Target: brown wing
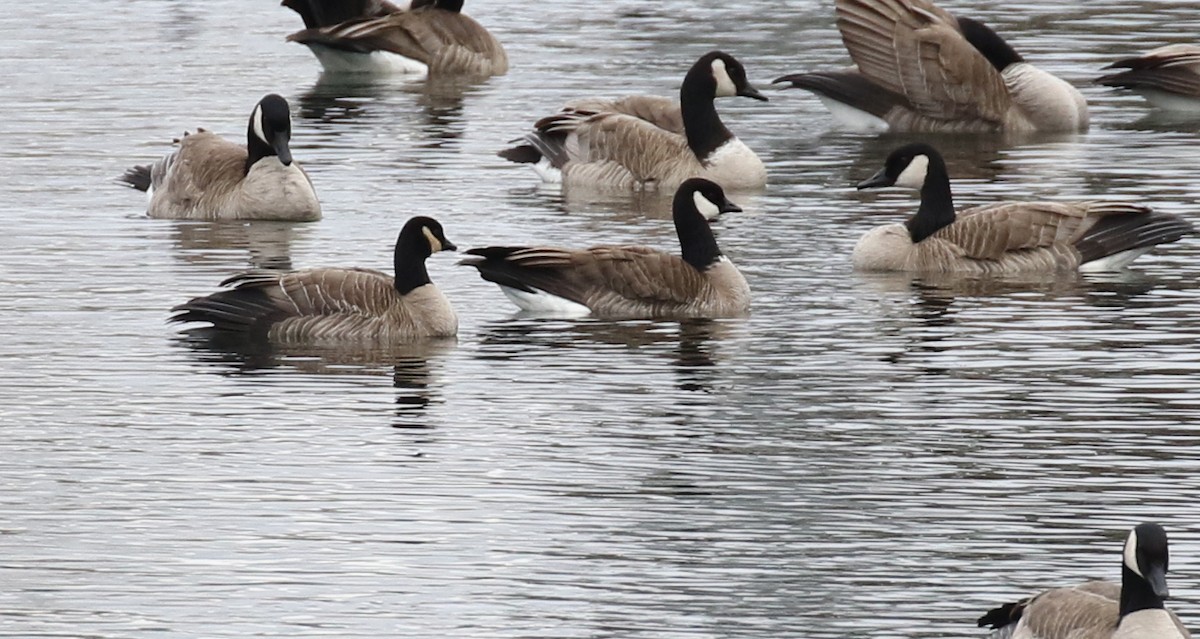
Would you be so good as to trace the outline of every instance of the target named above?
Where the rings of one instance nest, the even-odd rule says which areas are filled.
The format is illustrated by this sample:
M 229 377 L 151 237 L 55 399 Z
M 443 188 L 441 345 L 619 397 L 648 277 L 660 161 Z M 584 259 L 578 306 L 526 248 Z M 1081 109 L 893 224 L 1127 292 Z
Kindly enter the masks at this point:
M 567 154 L 571 162 L 592 163 L 615 163 L 627 170 L 637 182 L 662 181 L 672 175 L 682 172 L 693 174 L 700 172 L 702 168 L 682 135 L 675 134 L 637 117 L 616 113 L 601 113 L 576 122 L 573 136 L 568 138 Z
M 678 102 L 665 97 L 632 95 L 613 99 L 603 98 L 586 98 L 569 101 L 564 107 L 563 111 L 578 111 L 594 113 L 607 112 L 619 113 L 639 118 L 665 130 L 683 136 L 684 132 L 681 110 Z
M 937 119 L 975 118 L 1001 125 L 1012 103 L 1000 73 L 963 36 L 953 15 L 924 0 L 836 0 L 838 26 L 851 57 L 864 75 L 872 81 L 906 98 L 920 114 Z
M 1029 636 L 1045 639 L 1110 639 L 1119 618 L 1119 602 L 1109 597 L 1077 588 L 1059 588 L 1045 591 L 1032 599 L 1022 614 L 1021 624 L 1029 630 Z
M 1145 213 L 1147 209 L 1131 204 L 1095 202 L 1061 203 L 1051 202 L 1013 202 L 977 207 L 961 212 L 956 222 L 935 233 L 933 237 L 949 241 L 961 248 L 964 255 L 975 259 L 998 260 L 1010 252 L 1047 247 L 1057 244 L 1069 246 L 1102 216 L 1129 213 Z
M 151 167 L 151 182 L 152 194 L 151 211 L 187 211 L 200 204 L 207 194 L 222 194 L 235 191 L 237 185 L 245 176 L 245 165 L 248 155 L 244 146 L 226 140 L 210 132 L 201 130 L 197 133 L 185 134 L 179 143 L 179 149 L 159 160 Z
M 224 282 L 240 288 L 260 288 L 280 311 L 290 317 L 348 315 L 381 316 L 395 305 L 399 298 L 391 276 L 375 270 L 355 268 L 316 268 L 280 274 L 267 271 L 259 271 L 242 274 Z

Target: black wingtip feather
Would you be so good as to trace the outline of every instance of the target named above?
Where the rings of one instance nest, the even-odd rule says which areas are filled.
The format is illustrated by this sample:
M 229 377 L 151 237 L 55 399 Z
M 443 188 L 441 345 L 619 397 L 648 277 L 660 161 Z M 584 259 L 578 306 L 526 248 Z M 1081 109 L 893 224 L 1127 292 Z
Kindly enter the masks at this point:
M 1074 245 L 1081 255 L 1081 263 L 1086 263 L 1127 251 L 1140 249 L 1177 241 L 1183 237 L 1194 232 L 1193 224 L 1171 213 L 1152 212 L 1147 214 L 1112 215 L 1101 219 L 1082 237 Z
M 799 88 L 823 95 L 831 99 L 880 118 L 884 117 L 893 107 L 902 102 L 902 98 L 890 91 L 874 84 L 860 74 L 853 72 L 816 72 L 787 75 L 774 79 L 773 84 L 788 82 L 795 88 Z
M 1022 615 L 1028 600 L 1020 600 L 1022 601 L 1007 603 L 1002 605 L 987 612 L 977 620 L 977 627 L 989 627 L 997 630 L 1009 625 L 1015 623 L 1020 619 Z
M 147 165 L 139 165 L 129 169 L 122 175 L 117 178 L 117 183 L 145 192 L 149 190 L 151 185 L 151 167 Z
M 273 304 L 265 292 L 257 288 L 238 288 L 232 290 L 220 291 L 207 296 L 194 298 L 171 309 L 173 315 L 166 321 L 174 323 L 208 322 L 215 331 L 248 334 L 268 325 L 283 312 Z

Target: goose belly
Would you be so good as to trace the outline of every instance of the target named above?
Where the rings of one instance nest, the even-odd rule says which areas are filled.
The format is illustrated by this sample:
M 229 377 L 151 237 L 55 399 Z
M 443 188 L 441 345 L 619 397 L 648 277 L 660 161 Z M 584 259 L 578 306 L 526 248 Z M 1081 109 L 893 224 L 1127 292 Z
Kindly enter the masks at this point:
M 1112 639 L 1184 639 L 1185 635 L 1181 632 L 1168 612 L 1164 609 L 1153 609 L 1141 610 L 1127 614 L 1121 618 L 1116 630 L 1112 635 Z
M 326 72 L 335 73 L 361 73 L 383 75 L 400 74 L 423 75 L 428 74 L 428 66 L 421 62 L 394 53 L 379 51 L 367 53 L 352 52 L 313 43 L 307 45 L 317 58 Z
M 583 317 L 593 313 L 589 307 L 555 295 L 536 289 L 532 292 L 526 291 L 504 286 L 500 286 L 501 291 L 516 305 L 523 311 L 566 317 Z
M 286 167 L 272 156 L 261 160 L 253 166 L 243 181 L 238 198 L 219 217 L 234 219 L 249 219 L 291 221 L 315 221 L 321 218 L 321 208 L 315 192 L 306 174 L 294 163 Z
M 704 176 L 726 188 L 752 188 L 764 186 L 768 181 L 765 166 L 757 154 L 735 136 L 714 151 L 704 161 Z

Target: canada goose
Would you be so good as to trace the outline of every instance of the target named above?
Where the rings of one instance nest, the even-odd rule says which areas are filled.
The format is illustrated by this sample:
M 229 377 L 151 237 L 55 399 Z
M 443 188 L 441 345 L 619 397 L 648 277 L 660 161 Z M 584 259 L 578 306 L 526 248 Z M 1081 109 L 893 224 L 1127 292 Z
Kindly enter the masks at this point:
M 425 338 L 454 336 L 457 331 L 457 317 L 444 295 L 430 280 L 424 262 L 433 252 L 456 250 L 437 221 L 427 217 L 414 217 L 405 224 L 397 239 L 394 254 L 395 276 L 364 268 L 317 268 L 287 272 L 252 271 L 231 277 L 220 284 L 233 288 L 193 299 L 172 309 L 172 322 L 209 322 L 216 334 L 236 335 L 282 343 L 405 342 Z
M 1114 201 L 1055 202 L 1008 202 L 978 206 L 955 213 L 950 185 L 943 157 L 928 144 L 915 143 L 898 148 L 888 156 L 885 167 L 872 177 L 858 184 L 859 189 L 895 186 L 919 190 L 922 198 L 917 212 L 907 222 L 876 227 L 865 234 L 854 248 L 852 260 L 857 270 L 876 271 L 949 272 L 983 275 L 1078 269 L 1086 271 L 1115 270 L 1123 267 L 1158 244 L 1172 242 L 1191 232 L 1193 225 L 1173 214 L 1153 212 L 1149 207 Z
M 1109 65 L 1106 69 L 1126 69 L 1121 71 L 1100 77 L 1095 81 L 1103 85 L 1133 90 L 1154 106 L 1166 110 L 1200 112 L 1200 46 L 1188 44 L 1175 44 L 1154 49 L 1141 56 L 1123 59 Z
M 518 146 L 500 152 L 499 156 L 514 162 L 532 164 L 546 182 L 626 189 L 658 188 L 671 190 L 692 176 L 710 178 L 726 188 L 756 188 L 766 184 L 766 171 L 761 159 L 724 126 L 713 104 L 716 97 L 741 96 L 767 101 L 747 80 L 743 65 L 731 55 L 715 50 L 699 58 L 686 75 L 681 86 L 679 104 L 651 96 L 630 96 L 614 100 L 581 100 L 569 103 L 558 113 L 539 120 Z
M 385 0 L 283 0 L 282 4 L 301 14 L 306 28 L 287 37 L 288 41 L 298 42 L 309 47 L 327 72 L 350 72 L 480 76 L 503 75 L 508 71 L 508 60 L 503 47 L 495 37 L 476 21 L 461 12 L 464 0 L 415 0 L 406 11 Z
M 291 125 L 288 102 L 281 96 L 270 94 L 261 99 L 249 118 L 246 147 L 201 129 L 178 140 L 179 148 L 152 165 L 134 166 L 117 181 L 149 194 L 148 214 L 155 218 L 308 221 L 320 220 L 321 208 L 308 175 L 293 161 L 289 145 Z
M 547 247 L 497 246 L 467 250 L 470 257 L 460 263 L 478 268 L 482 278 L 495 283 L 521 310 L 609 318 L 703 317 L 712 318 L 742 316 L 749 312 L 750 294 L 748 284 L 736 267 L 721 253 L 704 213 L 740 211 L 715 182 L 695 177 L 684 182 L 673 196 L 673 218 L 682 251 L 682 258 L 643 246 L 599 246 L 581 250 Z
M 1164 609 L 1163 601 L 1168 597 L 1166 578 L 1168 563 L 1167 537 L 1163 527 L 1153 523 L 1142 523 L 1131 530 L 1124 544 L 1121 585 L 1103 581 L 1092 581 L 1073 587 L 1046 590 L 1032 597 L 995 608 L 978 619 L 977 626 L 994 628 L 993 639 L 1185 639 L 1191 636 L 1174 613 Z
M 956 17 L 926 0 L 836 0 L 837 24 L 856 69 L 788 75 L 775 80 L 814 92 L 841 123 L 859 130 L 904 132 L 1085 131 L 1089 123 L 1086 101 L 1080 92 L 1064 81 L 1029 64 L 993 30 L 977 20 Z

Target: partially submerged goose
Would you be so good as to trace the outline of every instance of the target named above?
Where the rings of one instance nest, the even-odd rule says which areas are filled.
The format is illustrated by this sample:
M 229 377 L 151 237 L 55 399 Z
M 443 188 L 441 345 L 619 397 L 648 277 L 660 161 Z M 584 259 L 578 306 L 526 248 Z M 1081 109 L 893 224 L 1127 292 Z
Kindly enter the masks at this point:
M 193 299 L 172 309 L 172 322 L 208 322 L 217 335 L 240 336 L 280 343 L 406 342 L 425 338 L 454 336 L 457 331 L 457 317 L 443 293 L 430 281 L 424 262 L 433 252 L 456 250 L 437 221 L 427 217 L 414 217 L 407 222 L 397 238 L 394 255 L 395 276 L 364 268 L 317 268 L 287 272 L 253 271 L 234 276 L 221 283 L 233 288 Z
M 859 189 L 896 186 L 919 190 L 922 198 L 917 212 L 903 224 L 890 224 L 869 230 L 856 245 L 852 259 L 855 268 L 870 271 L 948 272 L 982 275 L 1072 270 L 1115 270 L 1123 267 L 1158 244 L 1174 242 L 1193 230 L 1191 224 L 1177 216 L 1130 203 L 1107 201 L 1061 202 L 1007 202 L 980 206 L 956 212 L 944 160 L 932 146 L 918 143 L 904 146 L 890 154 L 883 169 L 858 185 Z
M 674 189 L 686 179 L 697 176 L 708 178 L 727 188 L 756 188 L 766 184 L 766 170 L 760 158 L 724 126 L 714 106 L 715 97 L 741 96 L 767 101 L 747 80 L 744 66 L 730 54 L 714 51 L 703 55 L 689 70 L 682 83 L 678 105 L 662 97 L 630 96 L 614 100 L 581 100 L 568 103 L 560 113 L 539 120 L 518 146 L 503 151 L 498 155 L 514 162 L 532 164 L 545 181 L 574 185 L 628 189 Z
M 160 218 L 201 219 L 311 221 L 321 219 L 321 208 L 308 175 L 293 160 L 289 146 L 291 127 L 289 105 L 281 96 L 270 94 L 259 100 L 249 119 L 246 145 L 242 146 L 201 129 L 178 140 L 179 148 L 152 165 L 135 166 L 119 178 L 120 182 L 149 194 L 148 215 Z
M 814 92 L 841 123 L 855 129 L 871 131 L 922 132 L 1063 132 L 1087 130 L 1089 122 L 1086 101 L 1080 92 L 1064 81 L 1029 64 L 1003 38 L 981 22 L 967 18 L 957 18 L 927 0 L 836 0 L 837 23 L 844 43 L 856 67 L 849 70 L 788 75 L 775 80 Z
M 682 252 L 682 258 L 644 246 L 599 246 L 586 249 L 498 246 L 467 250 L 470 257 L 461 263 L 477 268 L 483 279 L 494 282 L 521 310 L 614 318 L 705 317 L 710 318 L 742 316 L 750 311 L 750 290 L 744 277 L 720 250 L 704 215 L 741 210 L 727 199 L 721 187 L 709 180 L 694 178 L 683 182 L 673 198 L 673 217 Z
M 1105 69 L 1124 69 L 1096 79 L 1097 83 L 1108 86 L 1129 89 L 1139 94 L 1152 105 L 1165 110 L 1191 112 L 1200 112 L 1200 46 L 1188 44 L 1175 44 L 1154 49 L 1141 56 L 1123 59 L 1110 65 Z
M 994 628 L 993 639 L 1186 639 L 1191 636 L 1176 615 L 1164 608 L 1164 601 L 1168 596 L 1167 582 L 1168 550 L 1166 533 L 1159 524 L 1145 523 L 1133 528 L 1124 544 L 1121 585 L 1100 581 L 1091 581 L 1074 587 L 1051 589 L 1029 598 L 993 609 L 978 619 L 978 626 Z
M 329 73 L 404 73 L 411 74 L 480 76 L 503 75 L 509 70 L 505 49 L 489 31 L 462 12 L 463 0 L 415 0 L 406 11 L 385 0 L 284 0 L 283 4 L 301 15 L 306 28 L 289 36 L 287 40 L 307 45 Z

